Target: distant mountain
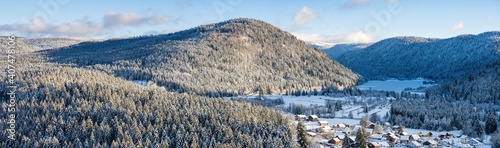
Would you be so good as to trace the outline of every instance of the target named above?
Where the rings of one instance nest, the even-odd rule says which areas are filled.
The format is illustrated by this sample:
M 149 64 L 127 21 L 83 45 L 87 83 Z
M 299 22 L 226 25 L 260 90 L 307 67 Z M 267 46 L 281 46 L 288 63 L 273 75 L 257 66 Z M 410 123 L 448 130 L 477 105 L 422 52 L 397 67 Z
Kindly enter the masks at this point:
M 326 53 L 328 56 L 334 60 L 338 58 L 341 55 L 347 52 L 361 49 L 365 48 L 371 44 L 363 43 L 352 43 L 350 44 L 337 44 L 330 48 L 325 49 L 321 50 Z
M 479 68 L 500 58 L 500 32 L 487 32 L 477 35 L 463 35 L 446 39 L 435 39 L 415 37 L 399 37 L 386 39 L 378 42 L 366 48 L 345 53 L 336 59 L 347 67 L 360 74 L 365 78 L 372 79 L 401 78 L 406 79 L 411 79 L 419 77 L 434 79 L 451 79 L 460 77 L 475 71 Z
M 308 45 L 314 48 L 322 50 L 330 48 L 334 46 L 334 44 L 330 43 L 325 43 L 321 42 L 315 43 L 308 43 L 306 42 Z
M 63 38 L 20 38 L 20 40 L 30 47 L 34 51 L 46 49 L 51 49 L 69 46 L 72 45 L 87 41 L 93 41 L 91 40 L 87 39 L 83 39 Z
M 348 87 L 356 84 L 359 76 L 337 62 L 330 59 L 327 55 L 320 51 L 312 48 L 289 33 L 262 21 L 251 19 L 233 19 L 226 21 L 197 27 L 179 32 L 163 35 L 138 37 L 134 38 L 109 40 L 100 42 L 86 42 L 58 50 L 48 50 L 39 53 L 48 57 L 53 62 L 70 64 L 100 70 L 116 76 L 131 80 L 142 80 L 151 81 L 172 91 L 183 92 L 193 92 L 197 94 L 216 96 L 223 94 L 246 94 L 259 91 L 266 93 L 283 93 L 287 90 L 308 90 L 323 86 L 332 86 L 338 88 Z

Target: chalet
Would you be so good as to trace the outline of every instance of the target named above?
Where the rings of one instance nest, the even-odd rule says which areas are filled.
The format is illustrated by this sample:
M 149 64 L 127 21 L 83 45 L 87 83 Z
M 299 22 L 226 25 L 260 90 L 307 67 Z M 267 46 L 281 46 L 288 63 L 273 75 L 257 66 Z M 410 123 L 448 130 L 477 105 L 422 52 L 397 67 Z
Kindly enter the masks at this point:
M 323 133 L 327 132 L 331 132 L 331 127 L 327 126 L 324 126 L 320 128 L 319 127 L 318 132 Z
M 334 138 L 330 140 L 327 142 L 334 145 L 338 145 L 336 146 L 341 145 L 342 145 L 342 140 L 341 140 L 338 138 Z
M 355 147 L 354 146 L 356 142 L 355 138 L 356 139 L 354 136 L 349 136 L 344 140 L 349 140 L 349 142 L 351 145 L 351 147 Z
M 410 138 L 409 140 L 412 141 L 419 141 L 420 140 L 420 136 L 418 135 L 410 135 L 409 139 Z
M 318 121 L 318 116 L 314 115 L 310 115 L 307 120 L 310 121 Z
M 336 138 L 341 139 L 339 140 L 344 141 L 345 137 L 345 135 L 337 135 Z
M 432 137 L 433 136 L 432 132 L 429 132 L 424 135 L 422 136 L 425 137 Z
M 375 135 L 371 135 L 370 138 L 374 140 L 382 140 L 383 136 L 382 134 L 373 134 Z
M 453 137 L 453 134 L 445 133 L 440 133 L 438 137 L 441 139 L 448 139 Z
M 342 129 L 346 128 L 346 125 L 344 124 L 338 124 L 337 123 L 336 128 Z
M 483 144 L 476 139 L 472 138 L 466 142 L 468 143 L 468 144 L 473 146 L 477 146 Z
M 328 126 L 328 122 L 326 121 L 318 121 L 319 126 Z
M 423 137 L 423 133 L 422 132 L 418 132 L 417 135 L 421 137 Z
M 305 121 L 307 118 L 307 116 L 305 115 L 296 115 L 295 118 L 297 121 Z
M 418 148 L 422 147 L 422 144 L 418 143 L 420 142 L 414 141 L 410 141 L 407 145 L 408 147 L 413 148 Z
M 410 138 L 409 137 L 411 136 L 401 136 L 399 140 L 400 140 L 400 143 L 405 144 L 407 144 L 409 142 Z
M 439 143 L 434 140 L 428 140 L 426 141 L 422 144 L 429 147 L 433 147 L 433 148 L 437 147 L 438 144 Z
M 400 134 L 398 135 L 403 136 L 408 136 L 410 135 L 406 132 L 400 132 Z
M 398 131 L 398 133 L 400 129 L 399 126 L 396 125 L 392 127 L 392 131 Z
M 399 142 L 398 141 L 399 138 L 393 134 L 391 133 L 390 133 L 386 136 L 386 140 L 393 143 Z
M 379 148 L 379 143 L 377 142 L 369 142 L 367 146 L 369 147 L 367 148 Z
M 373 129 L 374 129 L 376 125 L 374 123 L 370 123 L 372 124 L 368 125 L 368 128 Z
M 465 142 L 466 144 L 468 140 L 468 136 L 467 135 L 463 135 L 458 138 L 460 138 L 460 142 L 465 144 Z

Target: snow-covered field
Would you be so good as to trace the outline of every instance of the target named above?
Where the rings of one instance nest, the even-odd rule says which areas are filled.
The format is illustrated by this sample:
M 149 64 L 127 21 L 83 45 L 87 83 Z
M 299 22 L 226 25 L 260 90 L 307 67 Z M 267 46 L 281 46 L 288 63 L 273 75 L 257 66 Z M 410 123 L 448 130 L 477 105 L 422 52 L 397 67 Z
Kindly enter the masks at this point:
M 434 85 L 427 84 L 423 84 L 424 81 L 428 81 L 429 80 L 421 79 L 417 79 L 415 80 L 389 80 L 381 81 L 377 80 L 369 81 L 363 84 L 356 86 L 358 88 L 362 90 L 368 90 L 370 89 L 375 90 L 394 91 L 398 93 L 402 91 L 406 88 L 417 88 L 422 86 L 425 87 L 429 87 Z

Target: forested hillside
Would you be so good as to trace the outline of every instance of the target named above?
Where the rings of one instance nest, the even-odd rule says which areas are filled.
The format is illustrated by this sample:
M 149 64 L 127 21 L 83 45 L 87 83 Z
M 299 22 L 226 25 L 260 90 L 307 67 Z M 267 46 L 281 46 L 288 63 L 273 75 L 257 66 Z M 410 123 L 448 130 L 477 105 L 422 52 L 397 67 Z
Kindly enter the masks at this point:
M 72 45 L 87 41 L 93 41 L 91 40 L 83 39 L 63 38 L 19 38 L 19 40 L 23 42 L 31 49 L 35 51 L 46 49 L 51 49 L 69 46 Z
M 361 43 L 353 43 L 351 44 L 339 44 L 333 46 L 333 47 L 326 49 L 321 50 L 326 53 L 331 59 L 335 60 L 341 55 L 347 52 L 361 49 L 365 48 L 371 44 Z
M 219 96 L 229 94 L 246 94 L 259 91 L 266 93 L 283 93 L 287 90 L 310 90 L 314 87 L 329 86 L 340 88 L 356 85 L 359 76 L 349 70 L 320 51 L 310 47 L 290 34 L 262 21 L 250 19 L 234 19 L 228 21 L 196 27 L 191 29 L 165 35 L 147 36 L 133 38 L 109 40 L 101 42 L 87 42 L 61 49 L 44 51 L 39 53 L 48 57 L 51 62 L 77 65 L 81 67 L 103 71 L 109 74 L 129 80 L 136 80 L 151 81 L 171 91 L 180 92 L 193 92 L 199 95 Z
M 336 59 L 347 67 L 360 74 L 365 78 L 372 79 L 400 78 L 407 79 L 422 77 L 432 79 L 450 79 L 457 78 L 477 70 L 485 65 L 494 61 L 500 57 L 500 32 L 487 32 L 477 35 L 463 35 L 446 39 L 434 39 L 414 37 L 400 37 L 385 39 L 361 50 L 357 50 L 343 54 Z
M 295 139 L 294 125 L 291 120 L 278 111 L 245 103 L 173 93 L 157 87 L 147 87 L 139 86 L 125 80 L 111 76 L 102 72 L 80 68 L 63 67 L 52 64 L 39 62 L 38 57 L 27 54 L 22 54 L 26 59 L 17 62 L 17 70 L 14 82 L 19 87 L 16 91 L 15 116 L 16 134 L 15 141 L 8 140 L 6 136 L 0 136 L 0 147 L 149 147 L 295 147 Z M 3 96 L 0 100 L 2 112 L 6 113 L 8 101 L 8 96 Z M 7 83 L 0 83 L 0 89 L 4 95 L 11 89 L 6 87 Z M 0 120 L 0 129 L 7 129 L 9 125 L 6 120 Z M 0 77 L 5 80 L 7 75 L 3 72 Z M 6 64 L 6 60 L 2 60 L 2 65 Z
M 485 134 L 489 134 L 494 133 L 500 123 L 499 113 L 497 112 L 500 108 L 500 59 L 489 64 L 480 70 L 429 90 L 426 94 L 425 102 L 420 99 L 408 100 L 398 100 L 393 102 L 391 110 L 391 121 L 396 123 L 400 121 L 407 127 L 428 129 L 431 130 L 454 130 L 459 129 L 463 130 L 465 134 L 475 137 L 479 137 Z

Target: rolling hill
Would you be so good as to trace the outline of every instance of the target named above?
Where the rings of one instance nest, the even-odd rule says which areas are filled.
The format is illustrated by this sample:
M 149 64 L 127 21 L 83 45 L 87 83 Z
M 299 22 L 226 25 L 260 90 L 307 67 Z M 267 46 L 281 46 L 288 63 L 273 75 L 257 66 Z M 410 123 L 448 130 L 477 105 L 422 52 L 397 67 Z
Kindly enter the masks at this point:
M 37 53 L 47 57 L 51 62 L 74 65 L 102 71 L 129 80 L 135 80 L 150 81 L 171 91 L 182 92 L 191 92 L 201 95 L 217 96 L 231 94 L 246 94 L 255 92 L 272 93 L 283 93 L 287 90 L 309 90 L 323 86 L 332 86 L 338 88 L 348 87 L 356 84 L 359 76 L 337 62 L 330 59 L 327 55 L 320 51 L 312 48 L 289 33 L 262 21 L 251 19 L 234 19 L 223 22 L 205 25 L 174 33 L 162 35 L 137 37 L 133 38 L 108 40 L 100 42 L 84 42 L 76 45 L 55 50 L 48 50 Z
M 476 35 L 461 35 L 456 37 L 445 39 L 434 39 L 415 37 L 399 37 L 386 39 L 378 42 L 366 48 L 345 53 L 337 58 L 338 61 L 347 67 L 360 74 L 365 78 L 372 79 L 401 78 L 399 79 L 411 79 L 420 77 L 432 79 L 454 79 L 475 71 L 487 64 L 492 62 L 500 57 L 500 32 L 487 32 Z

